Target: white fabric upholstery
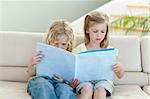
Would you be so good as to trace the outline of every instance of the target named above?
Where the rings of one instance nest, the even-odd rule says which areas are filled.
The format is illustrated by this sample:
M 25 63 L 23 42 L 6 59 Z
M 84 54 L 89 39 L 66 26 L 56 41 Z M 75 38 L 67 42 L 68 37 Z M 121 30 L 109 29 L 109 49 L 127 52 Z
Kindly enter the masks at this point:
M 147 93 L 149 96 L 150 94 L 150 85 L 146 86 L 144 86 L 143 89 L 143 91 Z
M 6 67 L 0 67 L 0 80 L 13 81 L 26 81 L 30 78 L 29 77 L 26 71 L 27 69 L 27 67 L 8 67 L 4 66 Z
M 125 72 L 124 76 L 122 77 L 124 78 L 118 79 L 115 75 L 114 84 L 117 85 L 126 85 L 124 84 L 131 85 L 136 85 L 143 86 L 148 84 L 148 75 L 146 73 L 140 72 Z
M 111 95 L 111 99 L 150 99 L 150 95 L 149 97 L 145 92 L 143 92 L 139 86 L 135 85 L 118 85 L 120 86 L 115 86 L 115 90 L 112 96 Z
M 32 54 L 36 51 L 36 43 L 42 41 L 43 33 L 33 33 L 15 32 L 0 32 L 0 66 L 0 80 L 23 81 L 27 81 L 28 77 L 26 71 L 26 69 Z
M 116 36 L 112 36 L 110 39 L 110 45 L 114 47 L 118 48 L 119 51 L 118 60 L 119 61 L 122 63 L 123 67 L 124 70 L 127 71 L 140 71 L 142 70 L 141 65 L 140 47 L 140 42 L 138 37 L 136 36 L 122 36 L 124 37 Z
M 150 74 L 148 74 L 148 78 L 149 80 L 148 85 L 150 85 Z
M 16 82 L 8 82 L 4 81 L 6 82 L 0 81 L 0 99 L 31 99 L 31 98 L 26 91 L 27 87 L 27 84 L 26 83 Z
M 142 38 L 141 43 L 141 47 L 142 57 L 142 61 L 143 71 L 149 73 L 150 73 L 150 36 L 146 36 Z
M 2 57 L 0 57 L 0 65 L 7 66 L 26 66 L 28 64 L 29 60 L 29 59 L 31 56 L 36 47 L 36 42 L 41 42 L 42 40 L 42 38 L 43 34 L 41 33 L 28 33 L 12 32 L 0 32 L 0 46 L 1 44 L 0 51 L 0 56 L 4 56 Z
M 36 49 L 36 44 L 37 42 L 41 42 L 44 35 L 44 33 L 35 33 L 13 32 L 0 32 L 0 99 L 31 99 L 31 97 L 27 94 L 26 90 L 27 80 L 29 78 L 26 71 L 27 67 L 27 65 L 32 54 Z M 119 49 L 119 60 L 123 65 L 123 69 L 126 71 L 124 77 L 121 79 L 114 78 L 115 87 L 115 91 L 114 94 L 110 97 L 108 98 L 113 99 L 150 99 L 150 98 L 146 93 L 149 93 L 150 93 L 149 87 L 146 86 L 150 83 L 150 74 L 146 74 L 150 72 L 150 65 L 149 56 L 147 60 L 147 55 L 149 55 L 149 47 L 150 43 L 147 47 L 147 37 L 143 38 L 141 44 L 141 51 L 140 48 L 140 41 L 138 37 L 134 36 L 120 36 L 116 37 L 112 36 L 114 37 L 110 37 L 110 45 Z M 83 36 L 79 35 L 78 35 L 76 39 L 76 45 L 77 45 L 82 42 L 83 42 Z M 145 93 L 142 91 L 140 87 L 141 86 L 145 86 L 144 89 Z M 141 63 L 142 59 L 142 63 L 144 72 L 140 71 L 142 70 Z M 17 82 L 12 82 L 12 81 L 16 81 Z M 21 82 L 25 82 L 26 83 L 21 83 Z M 142 54 L 142 58 L 141 60 L 141 56 Z

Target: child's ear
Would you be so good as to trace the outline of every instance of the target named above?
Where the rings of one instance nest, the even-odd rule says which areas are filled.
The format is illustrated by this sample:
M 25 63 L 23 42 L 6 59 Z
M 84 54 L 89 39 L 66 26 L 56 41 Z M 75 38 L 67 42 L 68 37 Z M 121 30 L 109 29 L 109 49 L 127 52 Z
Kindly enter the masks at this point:
M 89 34 L 89 32 L 90 31 L 86 30 L 86 33 Z

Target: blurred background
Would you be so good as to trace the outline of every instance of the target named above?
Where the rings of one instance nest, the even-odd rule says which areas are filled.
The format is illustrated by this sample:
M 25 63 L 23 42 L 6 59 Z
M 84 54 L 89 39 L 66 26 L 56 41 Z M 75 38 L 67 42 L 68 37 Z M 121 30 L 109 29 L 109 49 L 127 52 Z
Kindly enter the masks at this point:
M 110 33 L 112 35 L 137 35 L 139 36 L 150 35 L 150 0 L 0 0 L 0 31 L 6 31 L 37 32 L 42 33 L 47 31 L 48 25 L 54 20 L 60 18 L 64 18 L 70 21 L 76 35 L 77 34 L 83 34 L 83 23 L 85 15 L 90 12 L 94 10 L 101 11 L 103 11 L 109 15 L 110 19 L 110 28 L 111 26 Z

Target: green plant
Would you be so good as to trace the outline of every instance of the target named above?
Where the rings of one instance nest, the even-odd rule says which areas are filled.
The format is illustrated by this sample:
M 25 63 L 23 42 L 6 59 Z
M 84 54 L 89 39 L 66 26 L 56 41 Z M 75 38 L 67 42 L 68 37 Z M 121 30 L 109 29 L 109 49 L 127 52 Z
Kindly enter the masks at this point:
M 114 29 L 120 29 L 125 30 L 125 33 L 126 35 L 132 31 L 135 32 L 141 32 L 141 36 L 146 35 L 147 35 L 148 32 L 150 32 L 150 16 L 121 16 L 123 17 L 119 18 L 116 20 L 112 22 L 111 23 L 111 28 Z

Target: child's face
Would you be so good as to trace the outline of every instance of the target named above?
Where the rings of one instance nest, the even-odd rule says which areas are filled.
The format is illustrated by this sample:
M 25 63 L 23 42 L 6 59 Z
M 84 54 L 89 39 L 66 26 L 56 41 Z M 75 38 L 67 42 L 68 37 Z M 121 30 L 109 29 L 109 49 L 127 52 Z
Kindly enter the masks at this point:
M 105 23 L 98 23 L 100 24 L 96 24 L 90 27 L 89 28 L 87 32 L 88 34 L 89 32 L 90 42 L 92 42 L 98 44 L 102 43 L 101 42 L 105 37 L 107 30 L 107 24 Z
M 68 37 L 67 37 L 64 35 L 59 35 L 55 41 L 54 42 L 54 46 L 58 47 L 59 48 L 63 48 L 61 49 L 67 50 L 68 46 Z

